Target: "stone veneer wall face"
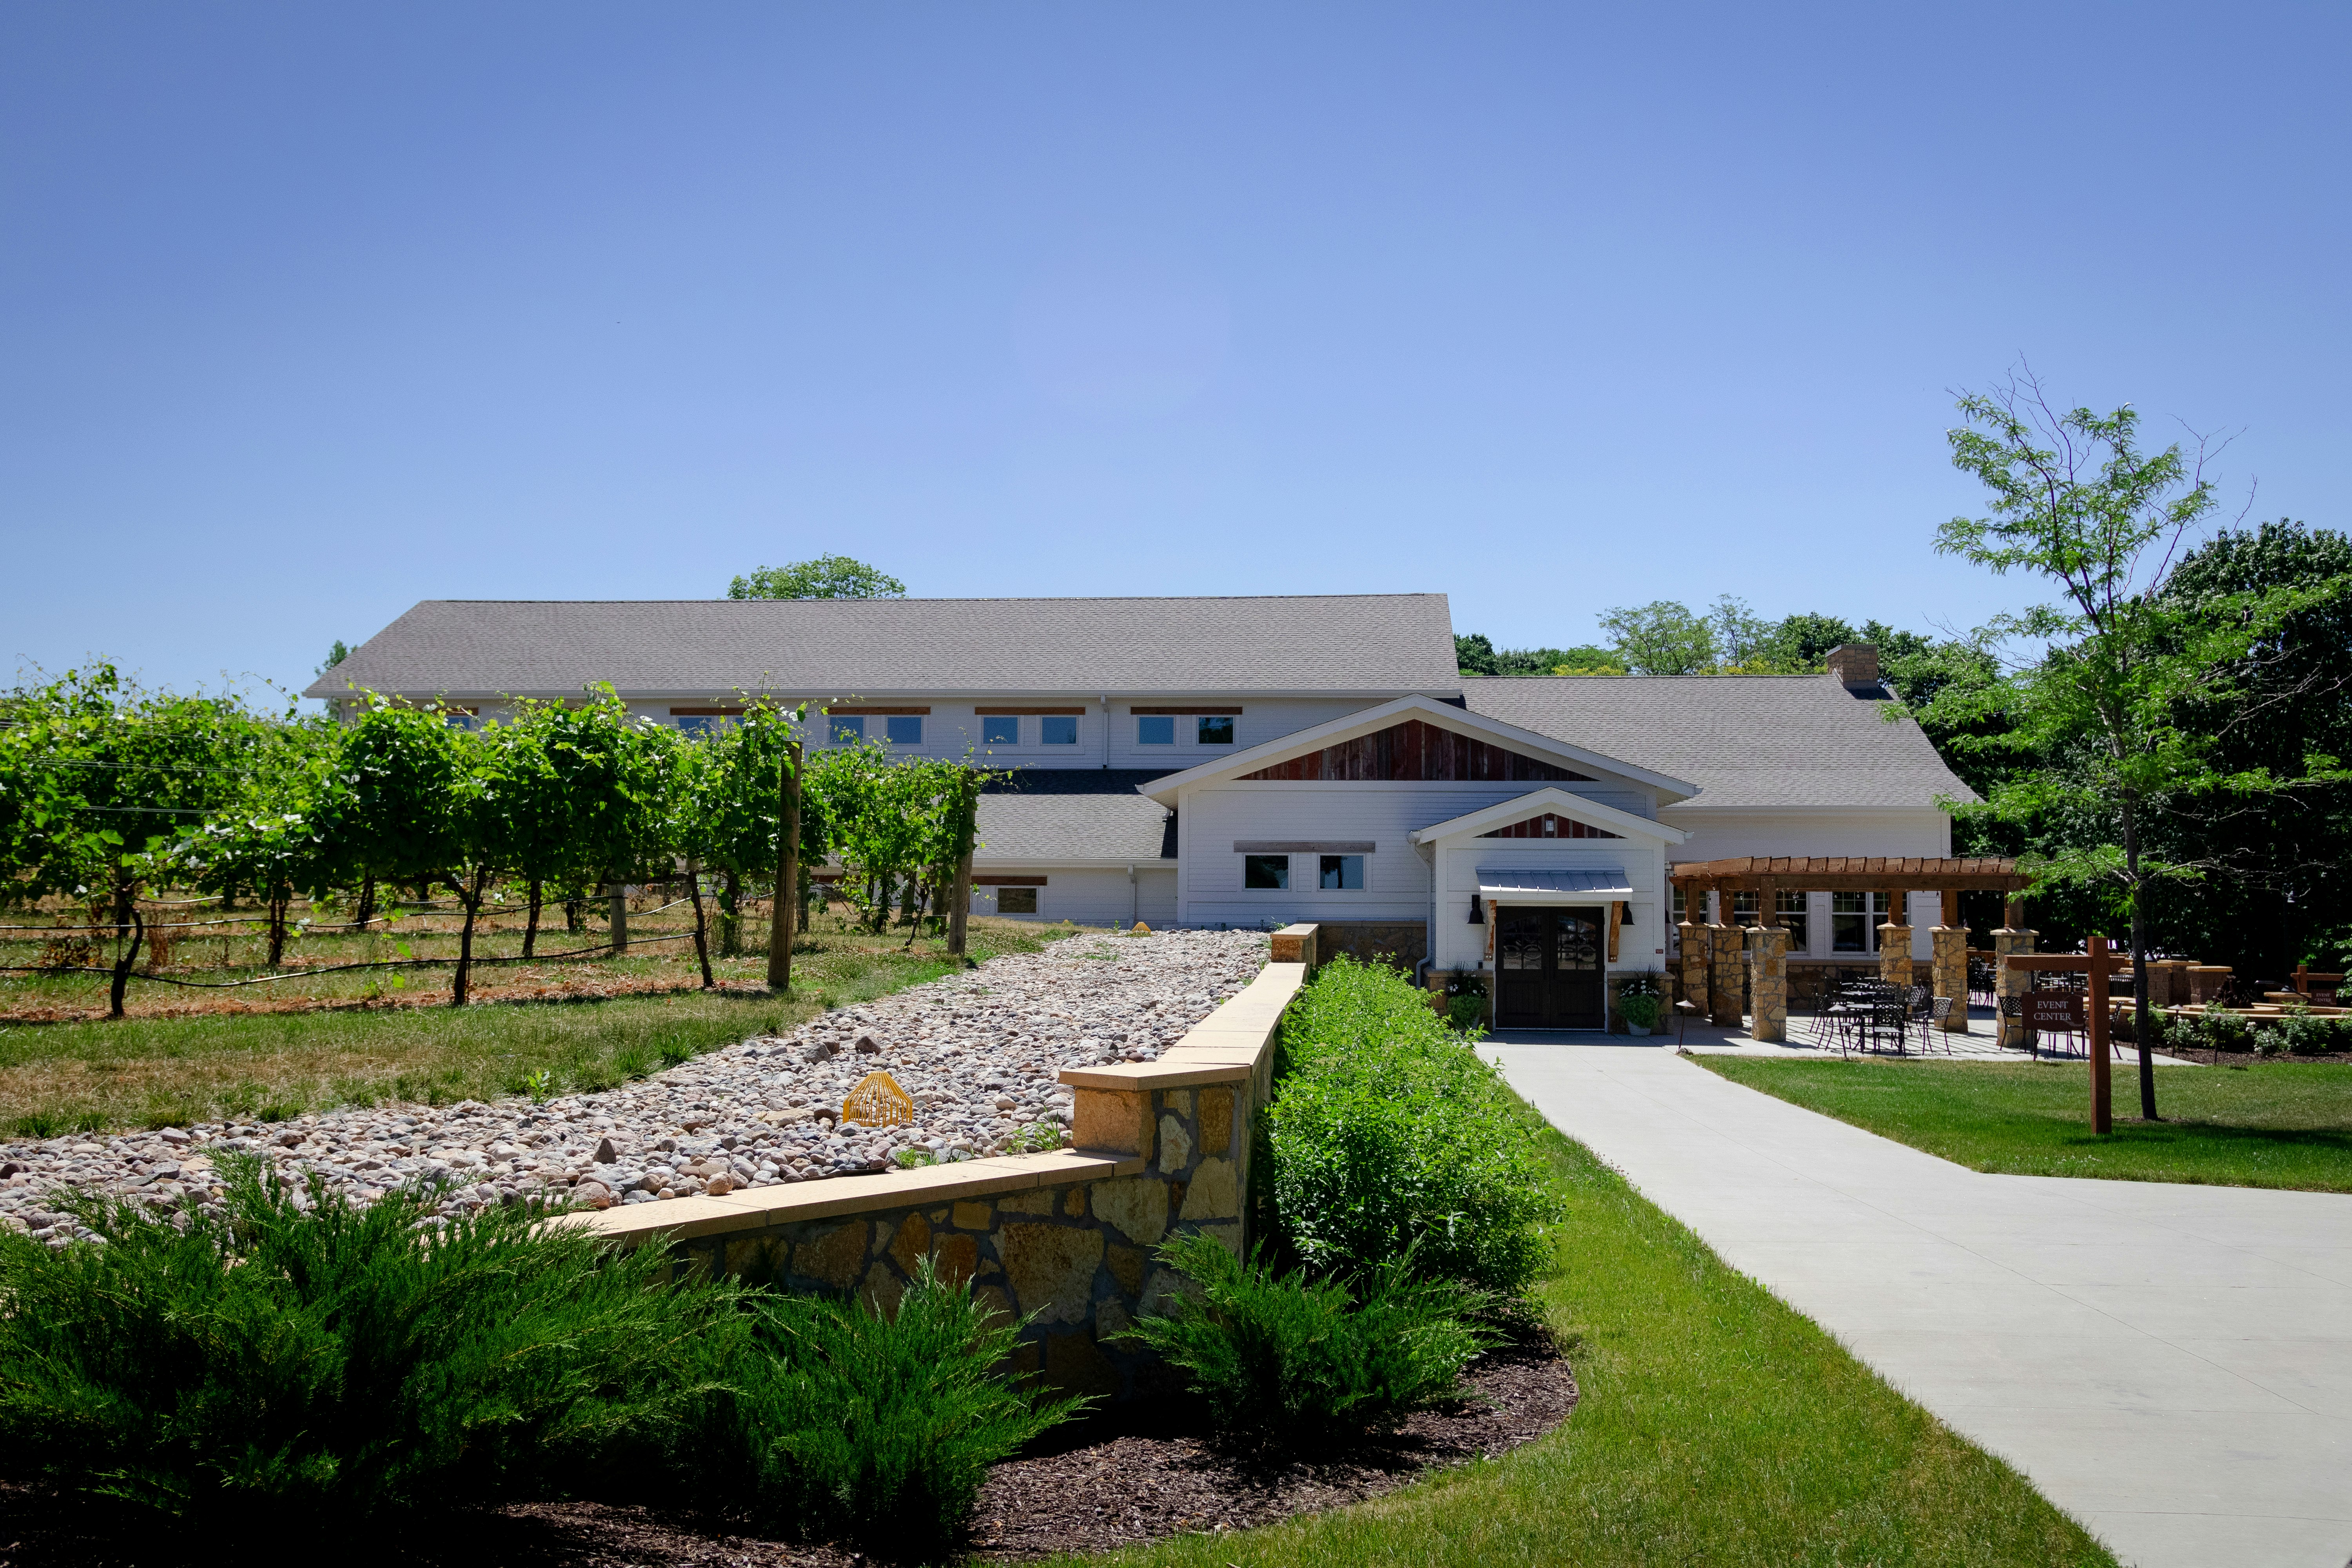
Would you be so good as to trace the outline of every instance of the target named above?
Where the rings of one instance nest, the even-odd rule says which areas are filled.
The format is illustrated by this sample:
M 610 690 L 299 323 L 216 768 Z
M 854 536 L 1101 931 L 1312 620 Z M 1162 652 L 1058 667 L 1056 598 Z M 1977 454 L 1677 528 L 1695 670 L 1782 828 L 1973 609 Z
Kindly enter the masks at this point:
M 1710 925 L 1707 929 L 1711 960 L 1710 1021 L 1716 1025 L 1737 1028 L 1742 1024 L 1744 1016 L 1744 931 L 1734 925 Z
M 1912 934 L 1910 926 L 1889 923 L 1877 927 L 1880 943 L 1880 966 L 1882 978 L 1888 983 L 1900 986 L 1907 986 L 1912 983 L 1913 961 L 1911 953 Z
M 1746 931 L 1752 1016 L 1750 1034 L 1758 1041 L 1776 1043 L 1786 1039 L 1788 987 L 1786 951 L 1788 933 L 1784 928 L 1758 926 Z
M 926 1257 L 944 1279 L 971 1282 L 976 1295 L 1007 1318 L 1034 1313 L 1015 1353 L 1015 1367 L 1058 1387 L 1124 1399 L 1154 1390 L 1152 1358 L 1115 1340 L 1139 1312 L 1154 1310 L 1180 1286 L 1152 1254 L 1170 1235 L 1202 1230 L 1240 1253 L 1253 1094 L 1246 1082 L 1150 1092 L 1153 1153 L 1142 1173 L 795 1223 L 677 1244 L 680 1258 L 703 1269 L 795 1292 L 853 1292 L 887 1311 L 892 1310 Z
M 1709 969 L 1707 927 L 1686 920 L 1679 925 L 1679 974 L 1675 1001 L 1688 1000 L 1704 1008 L 1709 996 Z
M 2034 951 L 2037 933 L 2032 930 L 2001 928 L 1993 932 L 1996 970 L 1996 992 L 1998 997 L 2023 996 L 2032 987 L 2032 972 L 2011 968 L 2000 961 L 2011 953 L 2029 953 Z M 2029 1037 L 2026 1021 L 2021 1016 L 2010 1016 L 2005 1004 L 1999 1023 L 1998 1044 L 2006 1048 L 2025 1048 Z
M 1947 1032 L 1965 1032 L 1968 1026 L 1967 929 L 1938 926 L 1930 929 L 1932 994 L 1952 998 L 1952 1006 L 1941 1026 Z

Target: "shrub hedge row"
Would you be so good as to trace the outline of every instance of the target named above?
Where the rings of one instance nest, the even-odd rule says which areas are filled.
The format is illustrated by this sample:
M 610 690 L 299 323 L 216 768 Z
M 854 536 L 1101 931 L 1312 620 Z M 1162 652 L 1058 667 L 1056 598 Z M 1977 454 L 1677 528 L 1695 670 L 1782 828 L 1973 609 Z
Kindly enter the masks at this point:
M 1282 1240 L 1308 1269 L 1320 1274 L 1375 1269 L 1411 1252 L 1418 1271 L 1492 1292 L 1520 1292 L 1533 1280 L 1549 1255 L 1542 1227 L 1558 1214 L 1533 1129 L 1519 1102 L 1468 1041 L 1433 1013 L 1423 992 L 1397 971 L 1341 957 L 1322 967 L 1284 1020 L 1281 1082 L 1266 1114 L 1270 1195 Z

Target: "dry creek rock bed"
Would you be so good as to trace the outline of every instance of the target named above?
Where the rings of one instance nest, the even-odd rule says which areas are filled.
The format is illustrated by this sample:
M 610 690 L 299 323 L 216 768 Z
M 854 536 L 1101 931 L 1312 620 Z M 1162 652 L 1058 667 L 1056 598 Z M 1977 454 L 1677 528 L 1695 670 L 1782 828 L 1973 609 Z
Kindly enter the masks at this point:
M 260 1154 L 300 1195 L 313 1176 L 364 1203 L 404 1183 L 446 1181 L 445 1214 L 538 1195 L 604 1207 L 887 1170 L 908 1150 L 952 1160 L 1055 1144 L 1068 1128 L 1070 1091 L 1055 1080 L 1064 1068 L 1153 1058 L 1257 974 L 1269 945 L 1263 933 L 1178 931 L 1142 936 L 1084 933 L 876 1000 L 824 1013 L 787 1037 L 757 1037 L 611 1091 L 438 1107 L 399 1105 L 307 1115 L 279 1122 L 236 1121 L 124 1134 L 0 1143 L 0 1222 L 59 1244 L 87 1233 L 56 1205 L 58 1188 L 212 1205 L 221 1193 L 213 1156 L 226 1149 Z M 840 1122 L 842 1097 L 875 1068 L 886 1069 L 916 1103 L 913 1124 L 880 1129 Z

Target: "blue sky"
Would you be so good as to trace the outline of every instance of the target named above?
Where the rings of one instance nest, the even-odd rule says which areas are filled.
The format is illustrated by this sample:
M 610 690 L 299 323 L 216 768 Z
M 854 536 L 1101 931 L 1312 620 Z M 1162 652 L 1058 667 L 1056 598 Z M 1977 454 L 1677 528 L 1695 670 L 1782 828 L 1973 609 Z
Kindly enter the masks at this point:
M 1953 389 L 1988 384 L 2024 354 L 2063 396 L 2238 435 L 2222 465 L 2230 505 L 2341 528 L 2352 489 L 2346 316 L 2348 12 L 2339 6 L 832 5 L 11 6 L 0 18 L 0 653 L 58 668 L 96 652 L 183 687 L 247 671 L 300 685 L 333 637 L 359 640 L 421 597 L 712 597 L 751 566 L 845 551 L 937 595 L 1447 591 L 1457 626 L 1509 645 L 1587 641 L 1609 605 L 1737 593 L 1758 608 L 1967 626 L 2029 594 L 1931 552 L 1933 527 L 1976 500 L 1943 447 Z

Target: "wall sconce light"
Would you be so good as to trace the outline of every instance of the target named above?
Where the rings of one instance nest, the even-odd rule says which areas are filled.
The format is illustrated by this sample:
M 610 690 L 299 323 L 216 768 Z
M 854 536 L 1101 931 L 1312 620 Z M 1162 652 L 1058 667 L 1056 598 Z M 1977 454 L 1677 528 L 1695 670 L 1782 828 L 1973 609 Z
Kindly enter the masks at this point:
M 1486 923 L 1479 895 L 1474 894 L 1470 901 L 1467 923 L 1474 924 Z

